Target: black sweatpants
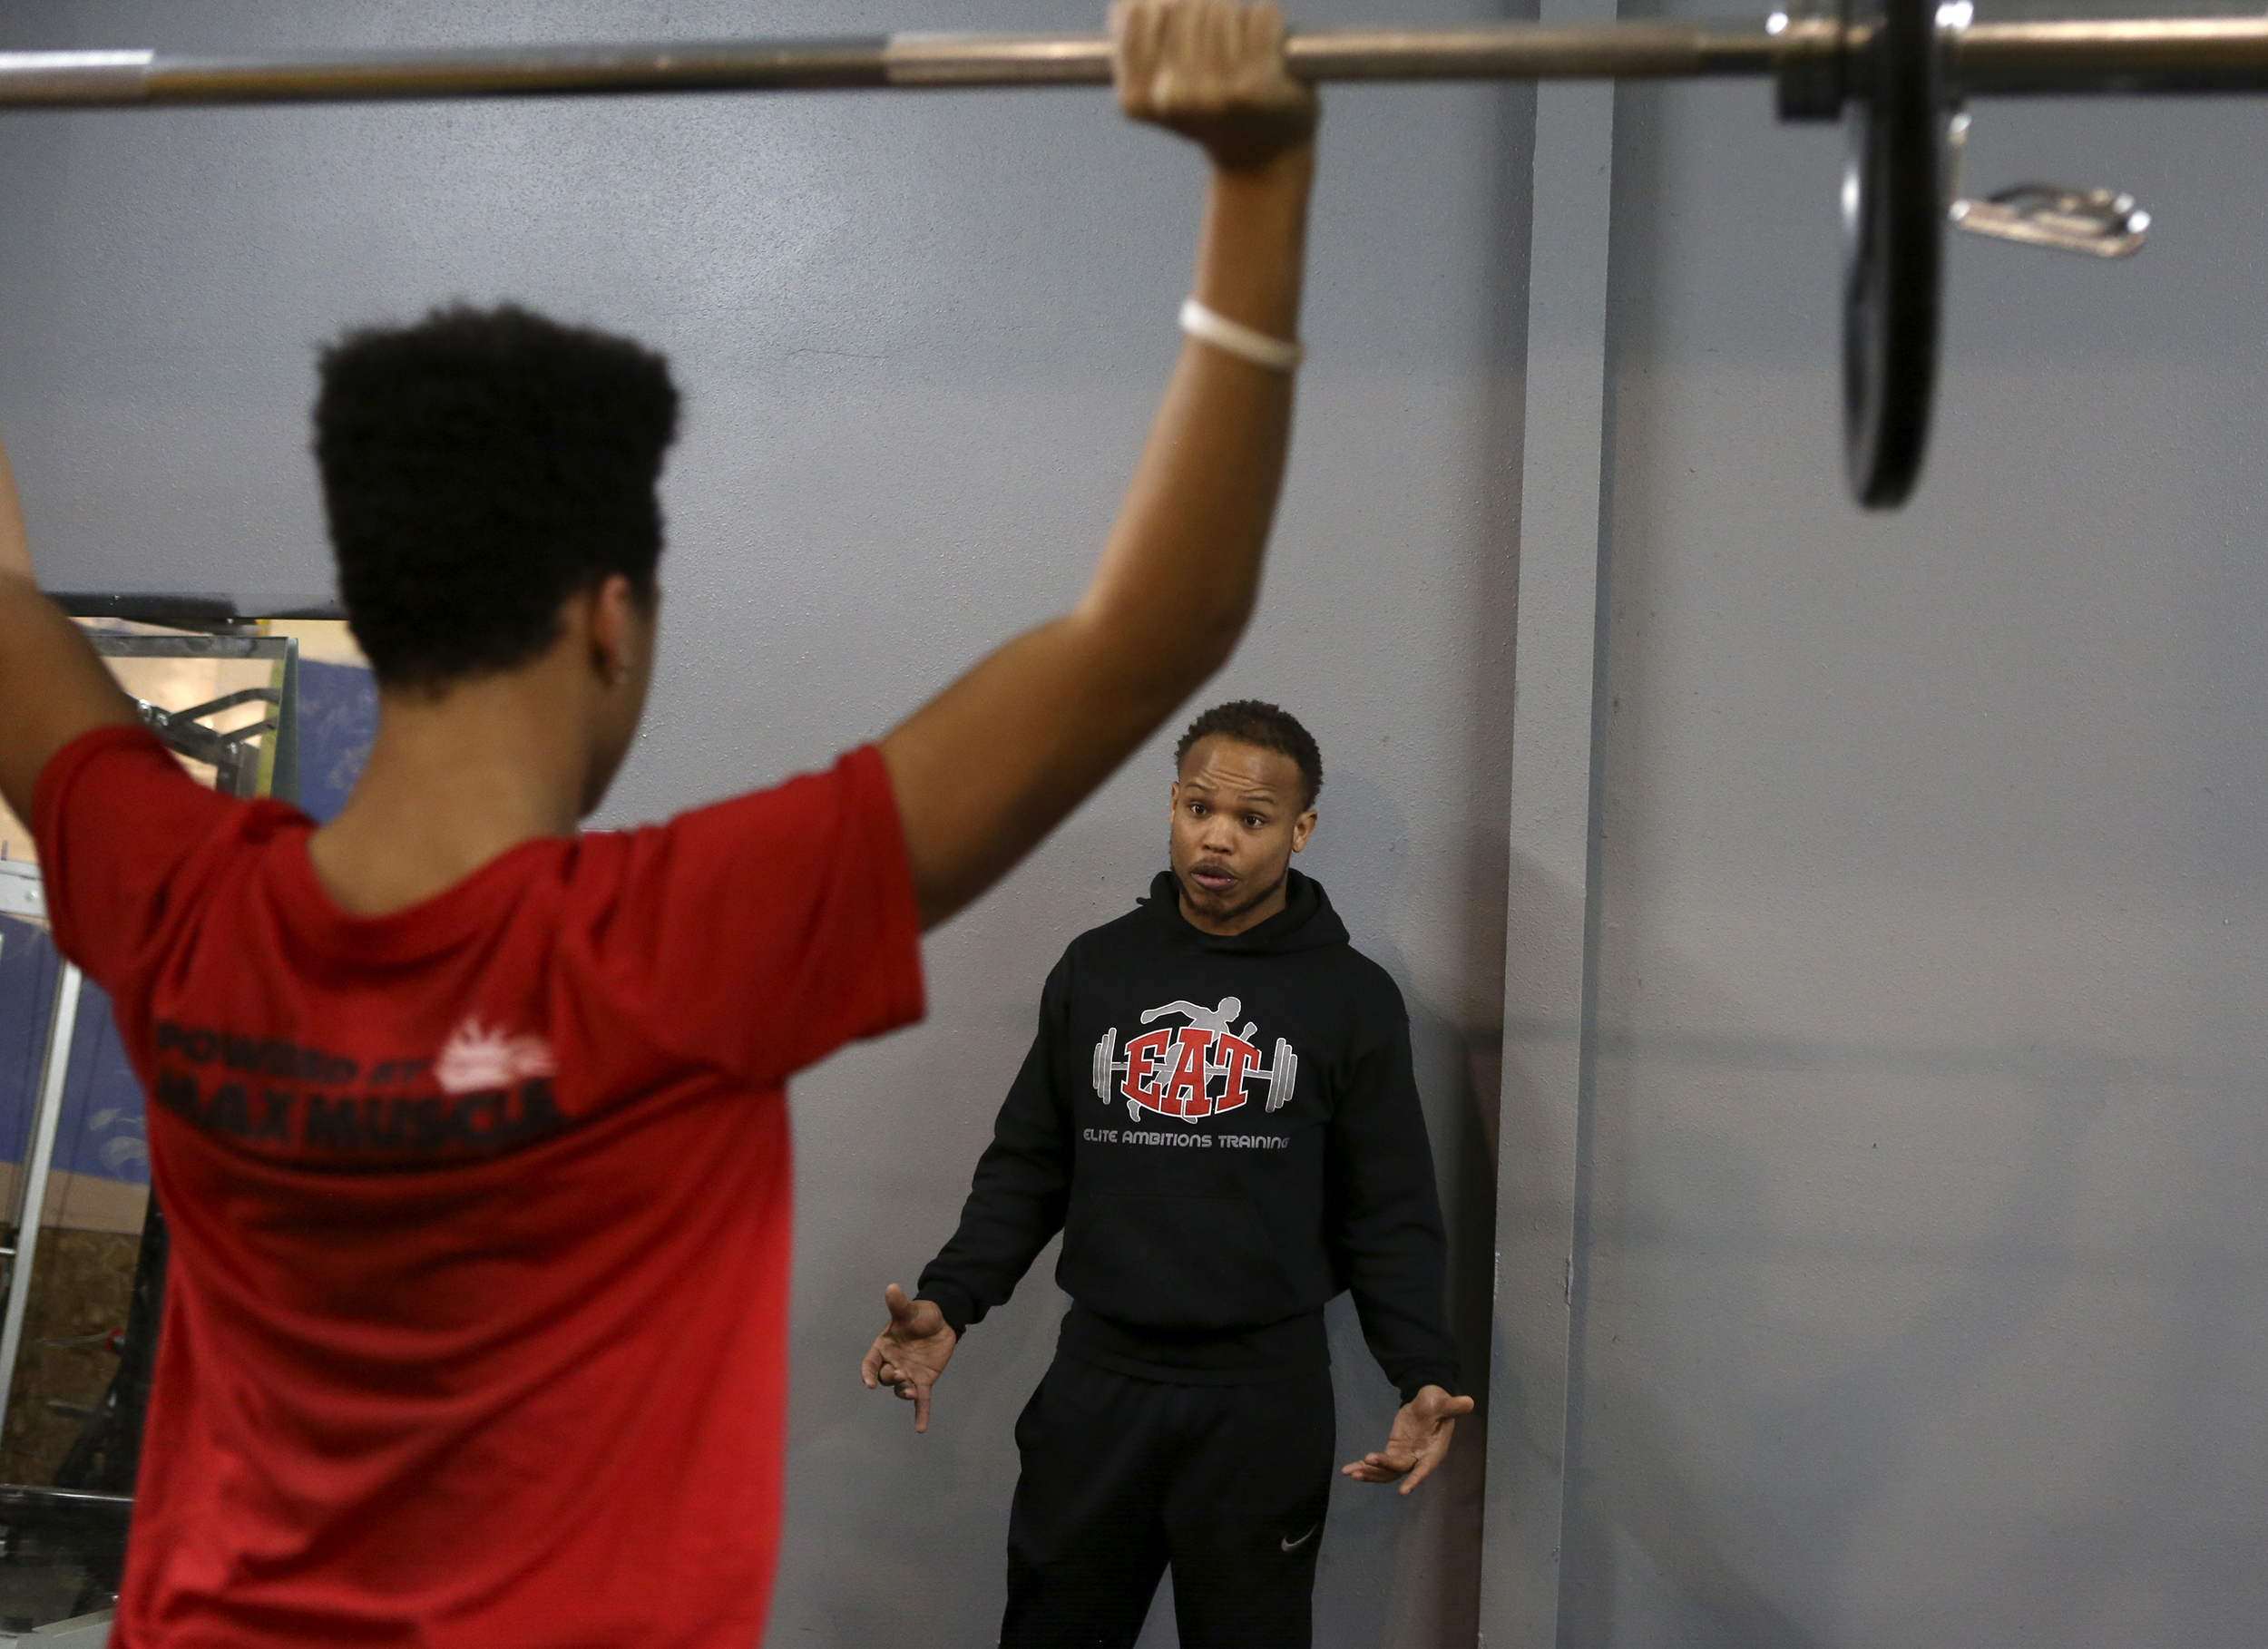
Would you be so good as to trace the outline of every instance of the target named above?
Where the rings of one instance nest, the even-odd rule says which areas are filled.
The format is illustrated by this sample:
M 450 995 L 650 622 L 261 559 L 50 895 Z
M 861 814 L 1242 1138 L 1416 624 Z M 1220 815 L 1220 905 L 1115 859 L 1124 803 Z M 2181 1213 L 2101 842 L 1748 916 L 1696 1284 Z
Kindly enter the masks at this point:
M 1336 1424 L 1328 1369 L 1246 1386 L 1188 1385 L 1131 1378 L 1060 1353 L 1020 1417 L 1014 1432 L 1023 1468 L 1013 1502 L 1009 1536 L 1009 1598 L 1001 1640 L 1003 1649 L 1126 1649 L 1137 1640 L 1164 1567 L 1170 1562 L 1182 1649 L 1308 1649 L 1313 1581 L 1333 1474 Z

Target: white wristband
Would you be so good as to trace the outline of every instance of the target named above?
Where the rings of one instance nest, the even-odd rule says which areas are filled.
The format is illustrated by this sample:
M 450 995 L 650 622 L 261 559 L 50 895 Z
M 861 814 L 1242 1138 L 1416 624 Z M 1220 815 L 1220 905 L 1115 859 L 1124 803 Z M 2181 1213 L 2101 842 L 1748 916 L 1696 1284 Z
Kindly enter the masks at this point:
M 1305 349 L 1299 342 L 1282 340 L 1227 318 L 1191 298 L 1181 306 L 1178 319 L 1180 329 L 1187 335 L 1262 367 L 1286 372 L 1295 371 L 1304 360 Z

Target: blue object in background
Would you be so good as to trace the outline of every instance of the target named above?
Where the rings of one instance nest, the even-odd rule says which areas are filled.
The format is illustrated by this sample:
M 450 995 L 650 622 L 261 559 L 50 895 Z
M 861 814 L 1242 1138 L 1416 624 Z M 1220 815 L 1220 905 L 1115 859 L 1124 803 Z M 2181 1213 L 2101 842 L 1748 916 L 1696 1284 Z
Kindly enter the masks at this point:
M 107 994 L 89 980 L 83 987 L 66 1077 L 53 1166 L 53 1170 L 142 1186 L 149 1185 L 149 1158 L 142 1093 L 124 1053 Z
M 21 1162 L 24 1155 L 33 1101 L 46 1038 L 58 970 L 53 941 L 43 924 L 24 917 L 0 915 L 0 1160 Z
M 367 756 L 376 729 L 377 704 L 373 676 L 366 668 L 302 660 L 299 667 L 298 737 L 301 808 L 319 823 L 330 820 L 343 805 Z

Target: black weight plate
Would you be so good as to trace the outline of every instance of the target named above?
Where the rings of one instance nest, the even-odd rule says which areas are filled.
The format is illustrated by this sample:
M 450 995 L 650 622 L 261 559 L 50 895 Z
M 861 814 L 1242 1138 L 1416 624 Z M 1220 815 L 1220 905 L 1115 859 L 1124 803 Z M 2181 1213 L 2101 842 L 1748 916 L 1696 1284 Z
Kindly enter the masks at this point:
M 1925 452 L 1937 358 L 1944 214 L 1943 161 L 1947 119 L 1933 0 L 1882 0 L 1861 81 L 1862 95 L 1852 111 L 1843 199 L 1845 263 L 1843 378 L 1847 476 L 1858 503 L 1869 509 L 1895 509 L 1914 489 Z

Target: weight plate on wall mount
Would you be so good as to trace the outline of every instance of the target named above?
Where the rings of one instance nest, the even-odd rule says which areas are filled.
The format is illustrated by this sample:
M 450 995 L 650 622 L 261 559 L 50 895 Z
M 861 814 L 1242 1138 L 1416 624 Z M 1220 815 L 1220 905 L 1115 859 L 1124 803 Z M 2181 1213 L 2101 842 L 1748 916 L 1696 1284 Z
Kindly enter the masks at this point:
M 1847 475 L 1857 503 L 1869 509 L 1894 509 L 1914 488 L 1924 457 L 1937 362 L 1945 210 L 1944 156 L 1949 117 L 1935 0 L 1881 0 L 1864 46 L 1858 94 L 1847 116 L 1850 141 L 1843 193 L 1844 237 L 1843 392 Z

